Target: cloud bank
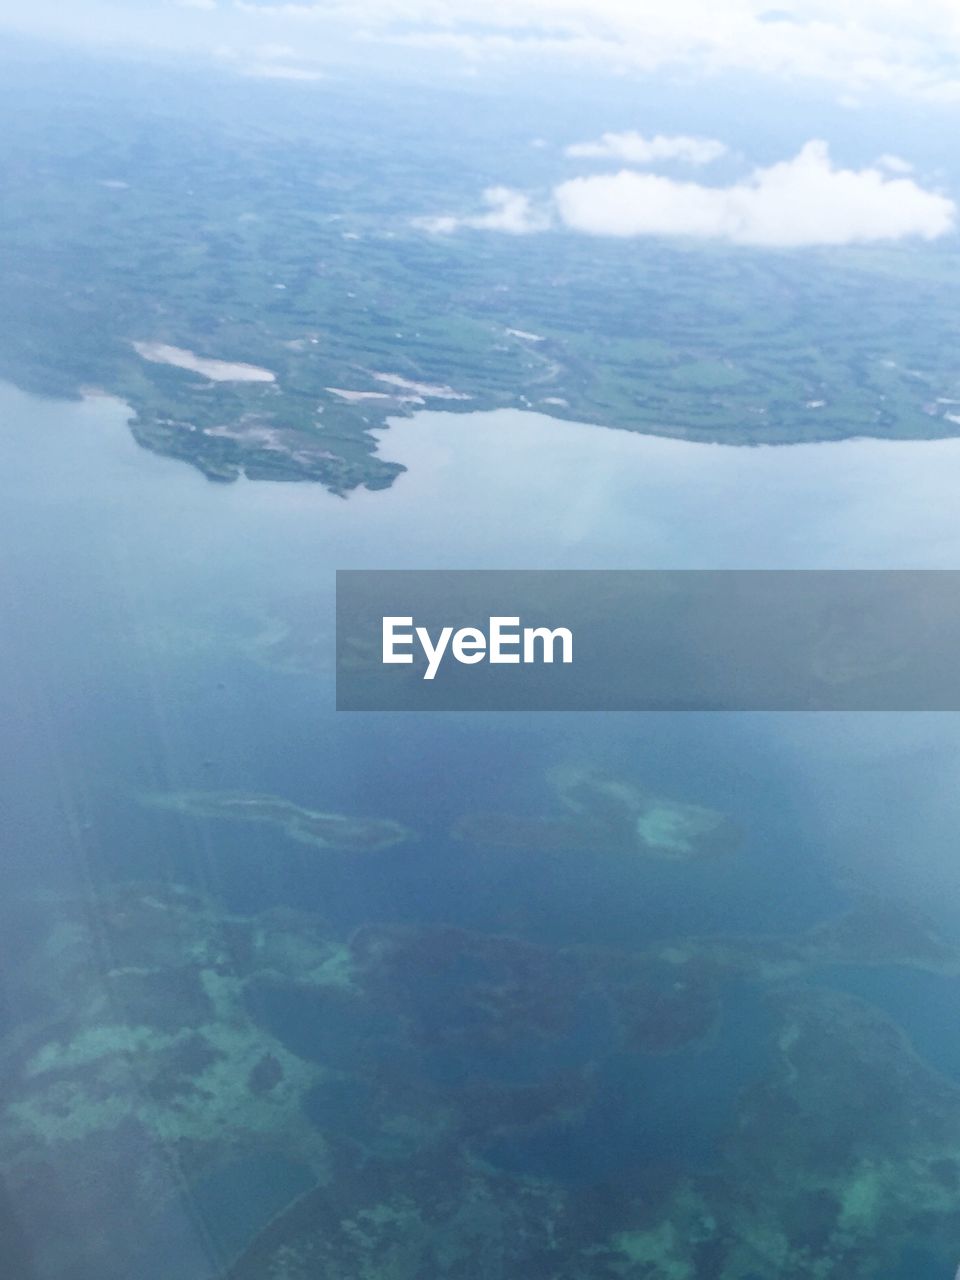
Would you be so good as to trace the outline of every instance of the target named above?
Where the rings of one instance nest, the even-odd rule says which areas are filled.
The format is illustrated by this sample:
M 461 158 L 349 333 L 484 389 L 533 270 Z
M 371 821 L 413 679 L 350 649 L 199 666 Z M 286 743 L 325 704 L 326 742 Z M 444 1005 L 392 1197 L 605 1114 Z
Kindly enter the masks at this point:
M 953 230 L 957 209 L 952 199 L 925 189 L 911 178 L 873 167 L 857 170 L 834 167 L 825 141 L 809 141 L 793 159 L 753 170 L 746 178 L 730 186 L 710 186 L 631 170 L 574 178 L 555 187 L 548 202 L 538 205 L 529 195 L 507 188 L 492 188 L 483 194 L 489 210 L 476 216 L 419 219 L 418 226 L 434 233 L 451 233 L 463 228 L 530 234 L 556 224 L 585 234 L 626 238 L 650 236 L 710 239 L 757 247 L 792 248 L 892 241 L 910 237 L 932 240 Z
M 510 188 L 500 186 L 489 188 L 483 192 L 483 199 L 488 208 L 486 212 L 477 215 L 460 217 L 445 215 L 415 219 L 413 224 L 421 229 L 437 234 L 450 234 L 461 228 L 496 231 L 519 235 L 545 230 L 552 224 L 549 211 L 537 207 L 530 196 Z
M 699 74 L 747 72 L 782 79 L 801 78 L 829 82 L 848 95 L 875 88 L 937 100 L 960 102 L 960 7 L 955 0 L 790 0 L 782 5 L 763 0 L 672 0 L 668 5 L 648 0 L 488 0 L 480 7 L 475 0 L 272 0 L 233 0 L 236 10 L 276 23 L 295 22 L 304 27 L 335 23 L 371 39 L 442 50 L 473 60 L 562 56 L 628 71 L 684 70 Z
M 931 240 L 953 229 L 956 208 L 952 200 L 924 189 L 908 177 L 891 177 L 875 167 L 859 170 L 834 168 L 825 142 L 811 141 L 791 160 L 755 170 L 743 181 L 728 187 L 713 187 L 630 171 L 579 178 L 560 184 L 553 193 L 559 218 L 568 228 L 596 235 L 621 236 L 668 235 L 718 239 L 746 245 L 794 247 L 892 240 L 913 236 Z
M 659 134 L 649 139 L 636 132 L 608 133 L 596 141 L 573 144 L 566 148 L 566 154 L 572 158 L 611 159 L 630 164 L 644 165 L 675 160 L 698 166 L 707 164 L 723 156 L 727 151 L 725 144 L 714 139 L 682 135 L 668 136 Z
M 397 57 L 397 49 L 435 51 L 448 63 L 465 62 L 472 71 L 493 63 L 527 70 L 551 61 L 566 71 L 582 67 L 605 74 L 679 74 L 683 79 L 754 74 L 775 82 L 803 80 L 830 87 L 838 101 L 858 103 L 871 91 L 892 92 L 938 102 L 960 103 L 960 4 L 955 0 L 668 0 L 398 0 L 130 0 L 29 0 L 0 0 L 0 28 L 100 42 L 210 50 L 219 46 L 236 47 L 248 56 L 251 45 L 277 39 L 294 46 L 305 65 L 347 48 L 368 55 L 376 43 Z

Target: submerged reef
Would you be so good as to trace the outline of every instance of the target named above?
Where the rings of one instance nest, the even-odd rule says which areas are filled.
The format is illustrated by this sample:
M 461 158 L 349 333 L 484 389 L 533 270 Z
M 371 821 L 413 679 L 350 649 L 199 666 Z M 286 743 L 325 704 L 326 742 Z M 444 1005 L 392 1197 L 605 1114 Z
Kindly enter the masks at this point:
M 675 861 L 717 857 L 737 851 L 742 836 L 728 816 L 712 809 L 659 796 L 630 781 L 608 777 L 580 768 L 563 768 L 547 777 L 556 798 L 558 815 L 531 818 L 490 813 L 475 814 L 462 818 L 454 828 L 454 837 L 473 843 L 546 852 L 570 849 L 593 850 Z
M 748 1276 L 772 1280 L 872 1280 L 896 1267 L 900 1242 L 921 1237 L 946 1259 L 954 1248 L 960 1217 L 957 1205 L 960 1090 L 923 1065 L 897 1027 L 872 1007 L 836 992 L 813 987 L 778 991 L 769 1000 L 777 1021 L 776 1052 L 770 1071 L 743 1095 L 718 1169 L 707 1176 L 682 1178 L 656 1216 L 616 1235 L 615 1242 L 625 1257 L 624 1276 L 732 1280 Z
M 501 1174 L 449 1152 L 430 1151 L 401 1165 L 376 1160 L 342 1172 L 333 1186 L 306 1195 L 278 1217 L 228 1271 L 226 1280 L 335 1280 L 408 1280 L 421 1277 L 446 1277 L 450 1280 L 520 1280 L 571 1280 L 615 1274 L 592 1266 L 580 1254 L 576 1218 L 568 1208 L 569 1194 L 544 1182 Z
M 374 852 L 413 839 L 413 833 L 399 823 L 386 819 L 359 818 L 305 808 L 276 796 L 226 791 L 182 791 L 167 793 L 149 793 L 141 796 L 142 803 L 172 810 L 192 817 L 268 823 L 279 827 L 289 838 L 325 849 L 361 852 Z
M 39 1274 L 70 1280 L 124 1280 L 147 1273 L 143 1255 L 217 1178 L 242 1178 L 251 1163 L 300 1171 L 288 1206 L 249 1204 L 242 1239 L 178 1260 L 177 1280 L 365 1280 L 513 1280 L 518 1276 L 558 1280 L 873 1280 L 894 1266 L 902 1243 L 919 1234 L 939 1248 L 960 1230 L 960 1088 L 927 1065 L 884 1013 L 828 984 L 838 970 L 899 965 L 950 978 L 960 976 L 960 953 L 895 905 L 873 902 L 795 938 L 683 938 L 642 950 L 556 945 L 442 925 L 365 925 L 342 937 L 314 913 L 284 908 L 238 916 L 184 887 L 129 883 L 105 887 L 95 899 L 36 903 L 17 981 L 26 1015 L 0 1040 L 0 1156 L 8 1201 L 24 1228 Z M 766 1010 L 754 1033 L 764 1043 L 751 1073 L 718 1117 L 709 1156 L 668 1165 L 638 1137 L 607 1172 L 524 1168 L 522 1153 L 588 1137 L 601 1145 L 645 1108 L 662 1129 L 684 1124 L 674 1112 L 659 1114 L 650 1082 L 692 1067 L 700 1080 L 722 1065 L 712 1049 L 745 984 Z
M 213 1170 L 276 1151 L 322 1179 L 327 1165 L 327 1145 L 319 1131 L 303 1125 L 301 1099 L 324 1075 L 321 1067 L 297 1057 L 261 1029 L 245 1009 L 243 969 L 259 955 L 262 965 L 276 963 L 269 944 L 250 922 L 224 917 L 210 902 L 184 889 L 166 886 L 118 887 L 93 904 L 65 903 L 46 909 L 47 934 L 17 977 L 37 1016 L 4 1039 L 0 1067 L 5 1106 L 0 1126 L 4 1173 L 22 1221 L 32 1225 L 38 1273 L 66 1277 L 136 1275 L 143 1246 L 177 1209 L 187 1187 Z M 316 985 L 344 982 L 340 948 L 299 937 L 298 964 Z

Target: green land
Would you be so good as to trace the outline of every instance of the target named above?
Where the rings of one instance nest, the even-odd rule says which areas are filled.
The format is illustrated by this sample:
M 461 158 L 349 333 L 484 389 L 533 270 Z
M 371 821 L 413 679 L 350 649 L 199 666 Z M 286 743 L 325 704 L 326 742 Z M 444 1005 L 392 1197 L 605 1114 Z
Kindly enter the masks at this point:
M 572 125 L 559 121 L 547 146 L 531 151 L 528 123 L 511 125 L 450 89 L 402 93 L 389 84 L 355 87 L 335 79 L 290 103 L 225 78 L 210 85 L 183 73 L 106 71 L 96 91 L 56 64 L 9 76 L 0 98 L 21 123 L 0 144 L 6 191 L 0 218 L 0 374 L 28 390 L 66 397 L 97 388 L 130 404 L 134 436 L 147 448 L 189 462 L 217 481 L 250 478 L 319 481 L 335 492 L 389 486 L 401 470 L 374 431 L 424 405 L 458 412 L 510 406 L 610 427 L 725 444 L 785 443 L 854 437 L 923 438 L 958 435 L 960 254 L 951 244 L 778 252 L 653 240 L 625 242 L 550 232 L 521 237 L 474 230 L 434 235 L 416 225 L 417 217 L 475 212 L 483 187 L 501 181 L 542 190 L 571 173 L 562 153 Z M 194 355 L 194 369 L 143 355 L 159 346 Z M 444 122 L 476 108 L 478 122 L 455 138 Z M 265 371 L 232 378 L 210 360 Z

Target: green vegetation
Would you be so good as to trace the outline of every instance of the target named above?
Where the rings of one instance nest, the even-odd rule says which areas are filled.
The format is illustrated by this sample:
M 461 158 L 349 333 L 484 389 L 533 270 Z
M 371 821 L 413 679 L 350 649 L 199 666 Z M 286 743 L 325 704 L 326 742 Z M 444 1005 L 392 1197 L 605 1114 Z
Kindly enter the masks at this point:
M 960 320 L 953 301 L 960 281 L 960 256 L 950 245 L 787 252 L 592 239 L 556 232 L 521 237 L 467 230 L 448 237 L 416 229 L 416 216 L 475 211 L 481 188 L 496 180 L 543 186 L 562 175 L 557 143 L 534 152 L 516 127 L 504 134 L 502 120 L 457 139 L 441 122 L 465 103 L 438 90 L 405 96 L 388 86 L 323 85 L 280 104 L 266 91 L 224 81 L 211 88 L 183 73 L 158 104 L 117 71 L 95 93 L 58 66 L 7 86 L 5 104 L 20 122 L 2 141 L 0 374 L 30 390 L 68 396 L 96 386 L 132 405 L 134 434 L 145 447 L 192 462 L 211 478 L 318 479 L 334 492 L 388 486 L 401 468 L 380 456 L 373 429 L 424 404 L 456 410 L 520 407 L 612 427 L 728 444 L 781 443 L 867 435 L 903 438 L 958 434 L 949 401 L 960 398 Z M 276 382 L 222 382 L 142 358 L 133 342 L 166 343 L 208 358 L 251 364 L 274 373 Z M 425 385 L 418 390 L 377 374 Z M 367 393 L 354 401 L 335 392 Z

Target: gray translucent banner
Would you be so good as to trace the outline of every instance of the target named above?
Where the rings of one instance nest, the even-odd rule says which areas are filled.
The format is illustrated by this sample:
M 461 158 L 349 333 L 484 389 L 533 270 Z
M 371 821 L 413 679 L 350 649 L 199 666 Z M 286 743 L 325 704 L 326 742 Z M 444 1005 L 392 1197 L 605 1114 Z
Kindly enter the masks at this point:
M 342 710 L 648 711 L 653 710 L 960 710 L 960 571 L 342 571 L 337 574 L 337 707 Z

